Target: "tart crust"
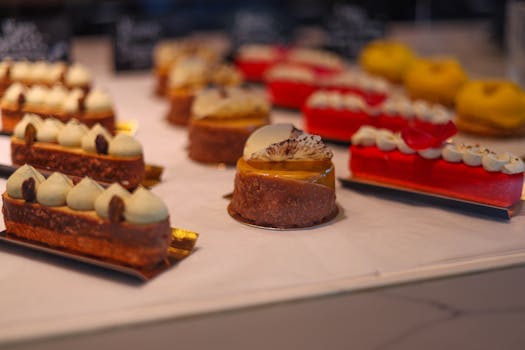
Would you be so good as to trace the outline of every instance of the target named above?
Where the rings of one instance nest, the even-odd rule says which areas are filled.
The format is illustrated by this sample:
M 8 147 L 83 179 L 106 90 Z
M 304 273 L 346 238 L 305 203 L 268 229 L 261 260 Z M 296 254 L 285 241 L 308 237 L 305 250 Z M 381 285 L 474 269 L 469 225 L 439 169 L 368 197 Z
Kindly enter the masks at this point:
M 71 251 L 121 263 L 126 265 L 144 268 L 152 267 L 161 261 L 167 256 L 168 248 L 171 242 L 171 231 L 169 223 L 169 218 L 157 223 L 138 225 L 125 222 L 113 223 L 99 217 L 92 211 L 82 212 L 74 211 L 66 207 L 48 207 L 35 203 L 30 203 L 23 200 L 14 199 L 5 192 L 2 196 L 3 202 L 3 214 L 7 232 L 18 237 Z
M 181 126 L 186 126 L 188 123 L 191 116 L 191 110 L 195 95 L 194 93 L 187 91 L 180 92 L 180 91 L 175 92 L 170 90 L 169 94 L 170 108 L 167 115 L 167 119 L 171 124 Z
M 142 155 L 133 157 L 118 157 L 106 155 L 89 153 L 80 149 L 66 148 L 57 144 L 36 142 L 31 145 L 27 145 L 24 140 L 20 140 L 11 136 L 11 158 L 13 164 L 18 165 L 29 164 L 44 171 L 59 171 L 69 176 L 81 178 L 87 175 L 98 182 L 107 183 L 112 183 L 117 182 L 127 189 L 133 189 L 139 186 L 142 182 L 145 176 L 145 167 Z
M 458 115 L 455 121 L 456 125 L 460 131 L 472 134 L 490 137 L 500 137 L 504 138 L 509 137 L 520 137 L 525 136 L 525 124 L 517 128 L 511 128 L 507 129 L 498 127 L 489 123 L 481 121 L 473 117 Z

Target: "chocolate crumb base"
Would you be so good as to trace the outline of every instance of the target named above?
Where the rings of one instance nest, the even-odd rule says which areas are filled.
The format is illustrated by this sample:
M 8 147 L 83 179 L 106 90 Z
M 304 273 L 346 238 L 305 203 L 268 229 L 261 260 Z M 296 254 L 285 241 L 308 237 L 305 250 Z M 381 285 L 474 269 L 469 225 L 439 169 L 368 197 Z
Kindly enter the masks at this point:
M 189 141 L 188 154 L 191 159 L 203 163 L 224 163 L 228 165 L 235 165 L 237 161 L 242 155 L 246 141 L 253 131 L 266 124 L 266 120 L 259 124 L 238 127 L 228 126 L 223 126 L 219 123 L 212 124 L 191 120 L 188 129 L 188 137 Z
M 324 218 L 320 221 L 308 226 L 296 226 L 282 227 L 257 224 L 255 221 L 246 219 L 232 209 L 231 210 L 231 203 L 227 208 L 229 214 L 233 219 L 246 225 L 258 228 L 273 230 L 287 230 L 302 229 L 313 228 L 327 223 L 334 219 L 338 215 L 339 211 L 338 205 L 335 207 L 333 212 L 328 216 Z
M 235 188 L 228 210 L 232 216 L 241 218 L 243 222 L 258 226 L 277 228 L 302 228 L 311 227 L 328 221 L 337 215 L 338 209 L 335 203 L 335 190 L 323 185 L 302 181 L 252 174 L 244 174 L 237 172 L 235 179 Z
M 156 223 L 141 225 L 136 225 L 125 222 L 116 224 L 87 213 L 74 211 L 65 207 L 48 207 L 35 203 L 14 199 L 5 193 L 2 195 L 3 203 L 2 210 L 7 232 L 17 237 L 47 245 L 100 258 L 119 262 L 126 265 L 140 267 L 154 266 L 166 257 L 171 240 L 171 229 L 169 225 L 169 219 Z

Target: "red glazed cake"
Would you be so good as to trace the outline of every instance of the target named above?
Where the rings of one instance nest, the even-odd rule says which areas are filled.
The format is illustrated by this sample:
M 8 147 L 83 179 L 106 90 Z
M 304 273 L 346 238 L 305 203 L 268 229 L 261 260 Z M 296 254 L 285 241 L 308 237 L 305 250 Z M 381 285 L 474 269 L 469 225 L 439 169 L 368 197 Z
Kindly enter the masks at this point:
M 241 221 L 260 226 L 279 228 L 293 228 L 310 227 L 331 219 L 337 214 L 337 207 L 335 203 L 334 167 L 331 161 L 332 153 L 323 143 L 319 136 L 306 134 L 289 124 L 276 124 L 261 128 L 252 134 L 246 143 L 243 156 L 238 160 L 234 191 L 230 205 L 228 209 L 231 215 Z
M 284 58 L 284 49 L 281 49 L 273 45 L 252 44 L 241 46 L 236 54 L 235 63 L 237 67 L 243 74 L 246 80 L 255 82 L 259 82 L 263 81 L 265 73 L 269 68 Z
M 167 120 L 172 124 L 182 126 L 187 125 L 191 115 L 191 108 L 195 97 L 198 92 L 208 85 L 225 86 L 236 86 L 242 83 L 243 79 L 241 73 L 231 66 L 227 65 L 212 65 L 201 59 L 193 57 L 193 58 L 182 59 L 171 69 L 168 81 L 168 90 L 167 94 L 170 104 L 170 108 L 167 115 Z
M 352 138 L 352 145 L 350 149 L 350 168 L 353 178 L 388 184 L 396 186 L 489 205 L 508 208 L 519 202 L 522 195 L 524 163 L 520 158 L 508 153 L 497 154 L 478 145 L 467 145 L 444 141 L 453 134 L 451 124 L 436 128 L 419 129 L 405 128 L 401 134 L 394 134 L 387 130 L 374 128 L 369 126 L 362 127 Z
M 242 154 L 246 140 L 253 131 L 269 123 L 270 106 L 265 95 L 255 90 L 237 87 L 230 88 L 211 88 L 202 91 L 198 94 L 192 109 L 192 117 L 190 121 L 188 131 L 189 145 L 188 149 L 190 158 L 198 162 L 211 163 L 225 163 L 233 166 Z
M 34 85 L 28 88 L 19 83 L 15 83 L 8 88 L 1 101 L 0 106 L 2 113 L 2 130 L 6 132 L 12 132 L 15 126 L 22 118 L 25 113 L 30 113 L 38 115 L 43 118 L 52 117 L 61 121 L 66 122 L 74 118 L 80 121 L 90 127 L 96 124 L 100 124 L 113 133 L 115 129 L 115 115 L 113 105 L 108 94 L 103 91 L 98 89 L 94 89 L 87 93 L 81 89 L 68 90 L 61 85 L 56 85 L 51 88 L 41 85 Z
M 288 64 L 283 63 L 275 66 L 268 70 L 265 78 L 269 92 L 275 105 L 290 108 L 298 109 L 302 108 L 310 95 L 320 89 L 344 92 L 351 92 L 359 95 L 370 105 L 374 106 L 384 101 L 388 96 L 390 87 L 388 83 L 383 79 L 370 76 L 364 73 L 347 71 L 340 73 L 330 73 L 320 74 L 310 67 Z
M 3 215 L 7 233 L 20 238 L 55 248 L 64 249 L 68 251 L 139 268 L 151 268 L 166 258 L 171 240 L 171 231 L 167 207 L 156 195 L 141 187 L 131 193 L 116 183 L 105 189 L 89 178 L 85 178 L 75 186 L 69 178 L 60 173 L 54 173 L 47 179 L 31 166 L 24 165 L 11 175 L 7 182 L 7 190 L 3 194 Z
M 73 178 L 78 179 L 88 175 L 95 180 L 104 183 L 118 182 L 123 186 L 130 189 L 138 187 L 146 176 L 141 144 L 131 136 L 120 134 L 114 137 L 103 127 L 98 124 L 89 129 L 84 125 L 73 119 L 65 125 L 56 119 L 50 118 L 43 120 L 35 115 L 27 114 L 15 128 L 11 141 L 11 157 L 13 165 L 29 164 L 44 171 L 57 171 L 62 172 Z
M 318 76 L 329 76 L 343 71 L 344 67 L 344 62 L 340 56 L 332 52 L 321 50 L 305 48 L 292 48 L 286 51 L 286 55 L 284 61 L 288 63 L 312 69 Z
M 444 124 L 451 120 L 453 116 L 451 112 L 442 106 L 436 105 L 432 106 L 423 101 L 412 101 L 403 97 L 392 97 L 377 105 L 370 105 L 359 95 L 352 93 L 343 93 L 335 91 L 318 90 L 309 97 L 303 108 L 303 114 L 307 131 L 319 135 L 324 138 L 336 141 L 349 142 L 351 137 L 361 126 L 366 125 L 387 129 L 397 133 L 410 124 Z

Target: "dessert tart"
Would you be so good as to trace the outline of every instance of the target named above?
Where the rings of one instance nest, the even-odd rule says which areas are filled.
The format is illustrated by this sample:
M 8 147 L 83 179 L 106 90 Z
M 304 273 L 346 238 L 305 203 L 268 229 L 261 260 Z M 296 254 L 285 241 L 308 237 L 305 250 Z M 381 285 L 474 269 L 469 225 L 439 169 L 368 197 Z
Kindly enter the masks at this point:
M 525 93 L 518 85 L 510 81 L 498 80 L 491 80 L 481 81 L 468 81 L 459 92 L 456 98 L 456 110 L 457 114 L 456 123 L 459 129 L 464 132 L 485 136 L 496 137 L 513 137 L 525 135 Z
M 416 56 L 412 50 L 406 45 L 397 41 L 387 40 L 375 40 L 366 45 L 361 52 L 359 56 L 359 64 L 365 71 L 373 75 L 382 77 L 393 83 L 402 83 L 406 72 L 414 61 Z
M 50 88 L 43 85 L 34 85 L 28 88 L 24 87 L 21 83 L 13 83 L 6 91 L 0 103 L 0 107 L 2 112 L 2 130 L 5 132 L 12 132 L 15 126 L 22 118 L 25 113 L 30 113 L 38 115 L 43 118 L 52 117 L 61 121 L 66 122 L 74 118 L 79 120 L 83 123 L 90 127 L 96 124 L 100 124 L 106 128 L 113 134 L 115 130 L 115 113 L 111 99 L 108 94 L 99 89 L 93 89 L 86 93 L 85 91 L 80 89 L 68 90 L 62 85 L 56 85 Z
M 165 96 L 167 92 L 169 75 L 171 70 L 182 60 L 190 58 L 195 58 L 203 60 L 210 64 L 218 62 L 220 56 L 218 52 L 204 42 L 189 38 L 185 38 L 180 40 L 165 41 L 161 42 L 155 47 L 153 56 L 154 66 L 154 71 L 157 81 L 155 89 L 156 96 Z
M 230 65 L 212 65 L 204 60 L 193 57 L 192 58 L 182 59 L 178 63 L 170 72 L 168 83 L 168 90 L 167 94 L 170 104 L 170 108 L 167 115 L 167 120 L 172 124 L 182 126 L 187 125 L 191 114 L 191 108 L 196 94 L 201 90 L 208 85 L 227 86 L 235 86 L 241 84 L 243 80 L 242 74 Z
M 168 209 L 161 199 L 151 192 L 141 187 L 130 193 L 118 184 L 113 184 L 105 189 L 88 177 L 83 178 L 76 186 L 67 176 L 57 172 L 46 178 L 30 165 L 23 165 L 7 179 L 7 190 L 2 194 L 3 206 L 2 210 L 7 233 L 19 238 L 61 249 L 138 268 L 152 268 L 166 258 L 171 240 L 171 232 Z
M 371 76 L 362 72 L 354 71 L 346 71 L 330 75 L 320 75 L 311 68 L 283 63 L 275 66 L 268 70 L 265 77 L 268 90 L 272 99 L 272 103 L 278 106 L 297 109 L 302 108 L 309 96 L 315 91 L 321 89 L 345 92 L 352 92 L 361 96 L 365 99 L 368 104 L 373 105 L 379 104 L 388 96 L 390 89 L 389 84 L 383 79 Z
M 28 164 L 44 171 L 58 171 L 66 174 L 74 179 L 79 179 L 88 176 L 99 182 L 107 184 L 117 182 L 129 189 L 137 188 L 145 178 L 145 166 L 143 158 L 142 145 L 134 138 L 125 134 L 119 134 L 114 137 L 98 123 L 90 129 L 73 118 L 66 125 L 54 118 L 49 118 L 42 120 L 38 115 L 28 114 L 17 125 L 11 138 L 11 158 L 14 165 Z
M 509 208 L 520 201 L 524 179 L 523 174 L 525 167 L 521 159 L 509 153 L 498 154 L 478 145 L 463 145 L 446 140 L 455 133 L 455 127 L 451 123 L 432 128 L 406 128 L 399 134 L 394 134 L 388 130 L 365 126 L 353 135 L 350 150 L 350 168 L 353 178 L 375 182 L 478 203 L 505 208 Z
M 325 139 L 344 142 L 350 142 L 350 138 L 361 126 L 366 125 L 387 129 L 397 133 L 410 124 L 416 123 L 445 124 L 454 116 L 448 109 L 439 105 L 430 105 L 422 100 L 412 101 L 402 96 L 391 97 L 378 105 L 369 105 L 364 98 L 353 93 L 343 93 L 335 91 L 318 90 L 309 97 L 303 108 L 303 114 L 307 132 L 319 135 Z
M 255 225 L 276 228 L 293 228 L 310 227 L 328 221 L 337 214 L 337 207 L 335 203 L 334 167 L 331 161 L 332 153 L 323 143 L 319 136 L 307 134 L 289 124 L 276 124 L 263 127 L 254 132 L 246 142 L 243 156 L 238 160 L 234 191 L 228 210 L 233 217 L 241 221 Z
M 451 59 L 418 59 L 413 63 L 405 74 L 404 85 L 407 92 L 412 99 L 423 99 L 432 103 L 436 103 L 444 105 L 448 107 L 452 107 L 454 103 L 456 95 L 463 85 L 468 79 L 467 75 L 458 61 Z
M 253 131 L 269 123 L 270 104 L 263 93 L 251 89 L 238 87 L 231 87 L 227 88 L 211 88 L 201 91 L 197 96 L 192 108 L 192 116 L 189 123 L 188 133 L 189 141 L 189 157 L 195 161 L 209 163 L 222 163 L 233 165 L 242 154 L 246 140 Z
M 57 84 L 61 84 L 70 89 L 79 88 L 88 92 L 92 84 L 92 79 L 88 70 L 82 65 L 78 64 L 68 65 L 62 62 L 56 62 L 38 61 L 34 62 L 26 61 L 13 61 L 8 59 L 0 62 L 0 96 L 2 96 L 6 90 L 12 83 L 19 82 L 25 86 L 40 85 L 44 85 L 50 87 Z
M 236 66 L 242 73 L 246 80 L 254 82 L 262 82 L 266 71 L 272 66 L 280 61 L 284 59 L 284 49 L 278 47 L 273 45 L 253 44 L 248 44 L 240 47 L 236 54 L 235 61 Z

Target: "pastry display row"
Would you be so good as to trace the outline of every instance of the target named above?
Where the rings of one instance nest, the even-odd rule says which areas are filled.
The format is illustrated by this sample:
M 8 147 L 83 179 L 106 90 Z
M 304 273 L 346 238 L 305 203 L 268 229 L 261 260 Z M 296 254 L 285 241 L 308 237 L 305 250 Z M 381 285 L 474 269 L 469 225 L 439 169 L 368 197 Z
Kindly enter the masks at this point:
M 525 99 L 520 87 L 504 82 L 470 82 L 456 61 L 424 62 L 403 45 L 386 42 L 373 43 L 363 51 L 359 62 L 365 70 L 348 69 L 338 55 L 317 50 L 254 45 L 242 47 L 236 57 L 236 67 L 222 62 L 222 54 L 195 40 L 183 40 L 158 46 L 154 56 L 157 93 L 165 96 L 169 106 L 165 121 L 178 126 L 187 125 L 187 157 L 199 163 L 235 166 L 231 201 L 223 210 L 240 223 L 267 229 L 290 229 L 309 228 L 328 223 L 338 215 L 340 208 L 336 201 L 335 169 L 332 151 L 322 139 L 351 143 L 346 163 L 353 179 L 381 186 L 388 186 L 501 208 L 513 208 L 521 202 L 525 165 L 518 156 L 508 153 L 496 153 L 481 146 L 456 143 L 451 139 L 459 130 L 499 130 L 486 135 L 520 135 L 525 124 Z M 166 260 L 172 239 L 168 209 L 161 199 L 142 186 L 147 176 L 142 144 L 135 137 L 115 132 L 113 102 L 102 90 L 70 89 L 64 79 L 61 86 L 40 81 L 13 80 L 2 98 L 1 106 L 4 131 L 13 131 L 10 141 L 12 164 L 18 168 L 7 181 L 3 210 L 7 233 L 32 242 L 137 268 L 151 268 Z M 272 124 L 272 105 L 302 110 L 306 133 L 291 124 Z M 245 80 L 264 80 L 266 89 L 241 85 Z
M 43 85 L 34 85 L 28 88 L 20 83 L 14 83 L 8 87 L 0 103 L 0 107 L 2 114 L 2 130 L 5 132 L 12 132 L 15 126 L 22 118 L 25 113 L 30 113 L 38 115 L 43 118 L 52 117 L 61 121 L 66 122 L 74 118 L 79 120 L 88 126 L 92 126 L 96 124 L 101 124 L 113 134 L 115 130 L 115 114 L 113 104 L 109 95 L 101 89 L 93 89 L 89 92 L 79 89 L 67 90 L 61 85 L 55 85 L 49 88 Z

